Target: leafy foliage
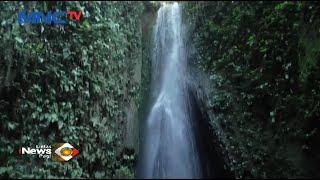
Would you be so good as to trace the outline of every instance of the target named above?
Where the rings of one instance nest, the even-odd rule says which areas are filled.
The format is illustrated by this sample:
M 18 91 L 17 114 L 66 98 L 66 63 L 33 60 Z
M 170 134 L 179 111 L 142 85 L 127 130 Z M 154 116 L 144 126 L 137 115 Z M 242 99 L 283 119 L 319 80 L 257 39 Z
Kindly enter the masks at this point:
M 1 11 L 0 42 L 0 118 L 1 122 L 0 177 L 19 178 L 92 178 L 132 177 L 135 158 L 135 153 L 127 153 L 126 148 L 123 144 L 125 116 L 124 108 L 130 99 L 134 99 L 138 94 L 139 85 L 131 81 L 133 74 L 134 58 L 139 52 L 141 35 L 139 31 L 139 20 L 144 8 L 142 2 L 0 2 Z M 66 10 L 64 9 L 80 10 L 84 13 L 80 22 L 69 22 L 66 26 L 40 25 L 19 25 L 16 18 L 18 10 L 34 10 L 45 11 L 52 9 Z M 59 142 L 69 142 L 80 150 L 80 155 L 67 163 L 63 163 L 31 157 L 18 157 L 13 153 L 15 148 L 23 146 L 34 146 L 38 144 L 53 144 Z
M 226 151 L 229 167 L 236 177 L 254 177 L 258 178 L 275 177 L 306 177 L 320 176 L 315 168 L 320 158 L 318 153 L 320 136 L 319 131 L 320 103 L 319 45 L 320 11 L 318 2 L 265 2 L 261 1 L 256 3 L 240 2 L 193 2 L 185 3 L 185 11 L 189 23 L 194 27 L 190 35 L 196 49 L 195 53 L 189 56 L 195 57 L 193 63 L 211 74 L 211 79 L 215 86 L 208 100 L 209 112 L 215 114 L 212 125 L 219 131 L 222 145 Z

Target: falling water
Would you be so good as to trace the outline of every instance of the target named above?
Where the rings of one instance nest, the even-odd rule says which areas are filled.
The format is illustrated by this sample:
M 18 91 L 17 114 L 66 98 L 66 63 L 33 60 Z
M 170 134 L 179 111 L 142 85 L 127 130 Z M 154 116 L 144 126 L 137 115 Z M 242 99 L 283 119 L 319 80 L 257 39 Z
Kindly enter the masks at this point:
M 200 164 L 193 131 L 192 120 L 190 113 L 190 102 L 186 82 L 187 72 L 184 43 L 182 32 L 181 11 L 178 3 L 164 5 L 158 10 L 156 22 L 153 32 L 152 43 L 152 81 L 151 85 L 152 101 L 152 105 L 146 120 L 144 128 L 145 128 L 143 135 L 144 139 L 139 161 L 138 174 L 141 178 L 196 178 L 201 176 Z

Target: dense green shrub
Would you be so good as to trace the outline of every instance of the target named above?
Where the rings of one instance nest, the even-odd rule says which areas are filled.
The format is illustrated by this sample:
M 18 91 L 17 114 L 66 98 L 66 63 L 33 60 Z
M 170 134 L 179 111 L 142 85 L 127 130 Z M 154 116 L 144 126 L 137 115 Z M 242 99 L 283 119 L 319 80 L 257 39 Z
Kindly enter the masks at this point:
M 89 178 L 133 177 L 134 153 L 125 149 L 123 142 L 125 127 L 125 107 L 131 99 L 137 97 L 139 86 L 132 81 L 134 60 L 141 48 L 140 17 L 144 8 L 142 2 L 0 2 L 1 11 L 0 42 L 0 118 L 1 124 L 0 177 L 39 178 Z M 47 11 L 51 9 L 70 10 L 80 10 L 84 13 L 80 22 L 71 22 L 64 26 L 52 25 L 19 25 L 17 21 L 17 14 L 19 10 L 34 10 Z M 53 144 L 60 142 L 69 142 L 80 150 L 79 156 L 66 163 L 57 162 L 52 160 L 44 160 L 27 156 L 20 157 L 14 154 L 14 149 L 23 146 L 34 146 L 38 144 Z
M 320 11 L 318 2 L 261 2 L 190 2 L 185 4 L 185 11 L 189 22 L 193 28 L 190 34 L 191 42 L 195 43 L 196 53 L 192 55 L 194 59 L 194 63 L 211 74 L 211 79 L 215 84 L 210 101 L 212 106 L 209 111 L 216 114 L 215 121 L 219 121 L 227 135 L 226 147 L 229 156 L 234 158 L 230 160 L 230 168 L 234 173 L 236 177 L 293 177 L 302 176 L 307 177 L 319 175 L 315 167 L 320 159 L 319 151 L 320 83 L 319 45 L 320 39 L 319 35 L 320 21 L 319 17 Z

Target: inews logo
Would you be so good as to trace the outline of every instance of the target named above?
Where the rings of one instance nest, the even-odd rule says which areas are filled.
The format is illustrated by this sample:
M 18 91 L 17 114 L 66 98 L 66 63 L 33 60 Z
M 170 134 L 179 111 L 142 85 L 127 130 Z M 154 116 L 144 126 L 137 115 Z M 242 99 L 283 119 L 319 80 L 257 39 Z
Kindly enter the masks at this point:
M 27 147 L 22 147 L 18 149 L 18 153 L 22 155 L 38 155 L 39 158 L 44 158 L 49 159 L 51 156 L 52 155 L 56 160 L 61 161 L 68 161 L 79 154 L 79 151 L 69 143 L 58 143 L 51 147 L 50 145 L 36 145 L 36 147 L 35 148 Z

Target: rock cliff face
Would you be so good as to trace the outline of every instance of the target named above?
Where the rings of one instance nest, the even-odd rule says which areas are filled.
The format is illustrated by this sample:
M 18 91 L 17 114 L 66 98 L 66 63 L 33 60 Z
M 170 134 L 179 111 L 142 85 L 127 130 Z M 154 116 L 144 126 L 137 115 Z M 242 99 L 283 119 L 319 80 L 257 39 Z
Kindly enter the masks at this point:
M 0 59 L 0 118 L 1 122 L 0 177 L 15 178 L 112 178 L 119 177 L 132 178 L 134 174 L 134 162 L 137 149 L 133 148 L 137 142 L 135 133 L 138 105 L 142 95 L 141 90 L 144 85 L 142 81 L 147 75 L 146 63 L 142 57 L 143 53 L 142 41 L 143 33 L 141 23 L 146 3 L 137 2 L 0 2 L 1 11 L 0 42 L 1 46 Z M 82 10 L 83 16 L 79 22 L 68 22 L 65 26 L 49 25 L 19 25 L 16 18 L 18 11 L 24 10 L 28 12 L 35 10 L 46 12 L 50 10 L 67 10 L 65 9 Z M 17 156 L 13 153 L 15 148 L 23 146 L 32 147 L 43 144 L 50 144 L 68 142 L 77 148 L 81 152 L 78 156 L 67 163 L 62 163 L 30 156 Z
M 150 38 L 159 3 L 138 2 L 0 2 L 0 31 L 0 178 L 133 178 L 140 142 L 140 124 L 146 115 L 145 109 L 150 105 L 148 101 L 151 70 Z M 320 70 L 319 58 L 320 52 L 319 17 L 320 7 L 318 2 L 258 2 L 254 3 L 238 2 L 184 2 L 182 15 L 186 39 L 188 66 L 188 84 L 194 109 L 193 115 L 196 120 L 198 147 L 208 157 L 201 157 L 207 177 L 233 177 L 240 178 L 319 177 L 320 143 Z M 19 10 L 36 11 L 61 10 L 69 9 L 80 10 L 84 12 L 80 22 L 71 22 L 64 26 L 44 25 L 18 25 L 17 14 Z M 49 145 L 68 142 L 78 148 L 81 154 L 67 163 L 45 160 L 32 156 L 16 156 L 12 154 L 17 147 L 33 147 L 37 145 Z
M 184 4 L 185 22 L 188 26 L 188 34 L 190 78 L 190 84 L 203 116 L 207 119 L 211 132 L 211 138 L 216 144 L 215 148 L 221 153 L 228 172 L 237 178 L 246 177 L 264 178 L 279 177 L 320 177 L 316 169 L 318 156 L 316 153 L 319 147 L 315 139 L 319 139 L 318 127 L 319 111 L 317 112 L 319 99 L 319 73 L 315 71 L 319 68 L 319 63 L 314 63 L 318 56 L 309 52 L 311 48 L 318 53 L 319 34 L 317 30 L 319 26 L 319 19 L 314 15 L 320 12 L 315 2 L 271 2 L 260 2 L 248 4 L 240 2 L 188 2 Z M 306 86 L 312 89 L 305 90 Z

